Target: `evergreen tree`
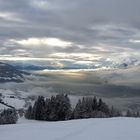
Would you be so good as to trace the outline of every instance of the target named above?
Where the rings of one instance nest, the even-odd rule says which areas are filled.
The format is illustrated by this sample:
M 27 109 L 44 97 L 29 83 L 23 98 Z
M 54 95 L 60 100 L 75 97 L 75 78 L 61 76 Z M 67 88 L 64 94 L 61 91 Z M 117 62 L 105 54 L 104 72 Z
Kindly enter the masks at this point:
M 54 121 L 52 120 L 56 121 L 61 120 L 66 120 L 70 119 L 71 115 L 71 106 L 70 101 L 67 95 L 62 94 L 60 95 L 56 95 L 56 97 L 52 97 L 49 104 L 48 104 L 49 120 Z
M 105 115 L 105 117 L 109 117 L 110 112 L 109 108 L 106 103 L 103 102 L 101 98 L 100 97 L 98 104 L 98 110 L 104 113 Z
M 32 119 L 32 112 L 33 110 L 31 104 L 28 109 L 27 109 L 25 114 L 25 118 L 30 119 Z
M 17 122 L 18 118 L 17 114 L 15 109 L 6 109 L 8 110 L 4 110 L 4 111 L 0 113 L 0 124 L 15 124 Z
M 109 117 L 110 113 L 110 109 L 109 108 L 102 100 L 103 99 L 99 99 L 99 101 L 97 101 L 96 97 L 92 98 L 91 97 L 85 98 L 83 96 L 82 102 L 80 99 L 78 102 L 76 105 L 76 106 L 73 112 L 73 115 L 75 119 L 86 118 L 104 117 Z
M 46 97 L 45 104 L 44 112 L 45 116 L 44 114 L 44 120 L 49 121 L 50 120 L 49 116 L 51 112 L 51 100 L 47 98 Z
M 97 98 L 95 97 L 94 96 L 92 106 L 92 110 L 97 110 L 97 106 L 98 106 L 97 102 Z
M 45 114 L 44 115 L 45 110 L 44 112 L 45 108 L 45 101 L 43 96 L 39 96 L 33 107 L 32 112 L 32 118 L 36 120 L 44 120 Z
M 132 112 L 129 110 L 127 110 L 126 115 L 126 117 L 132 117 Z
M 79 99 L 77 104 L 76 104 L 75 108 L 73 112 L 73 115 L 74 119 L 78 119 L 82 118 L 82 103 L 80 99 Z
M 140 117 L 140 114 L 138 110 L 136 113 L 136 117 Z
M 52 121 L 65 120 L 69 120 L 71 117 L 72 112 L 71 109 L 71 104 L 69 99 L 67 95 L 62 94 L 60 95 L 52 96 L 51 99 L 48 99 L 44 100 L 44 97 L 40 96 L 38 98 L 36 102 L 34 104 L 32 109 L 31 105 L 27 110 L 25 114 L 25 117 L 29 119 L 42 120 Z
M 121 112 L 116 109 L 112 106 L 110 110 L 110 117 L 117 117 L 122 116 Z
M 25 117 L 29 119 L 41 120 L 54 121 L 67 120 L 72 119 L 91 118 L 106 117 L 110 117 L 119 116 L 120 114 L 119 112 L 112 107 L 111 109 L 109 108 L 107 104 L 102 101 L 102 99 L 97 100 L 95 96 L 94 98 L 88 97 L 88 98 L 83 97 L 81 101 L 81 99 L 79 99 L 75 107 L 72 112 L 72 110 L 70 100 L 67 95 L 61 94 L 60 95 L 52 96 L 51 99 L 46 99 L 45 101 L 44 97 L 40 96 L 38 98 L 36 102 L 34 104 L 32 109 L 31 105 L 26 112 Z

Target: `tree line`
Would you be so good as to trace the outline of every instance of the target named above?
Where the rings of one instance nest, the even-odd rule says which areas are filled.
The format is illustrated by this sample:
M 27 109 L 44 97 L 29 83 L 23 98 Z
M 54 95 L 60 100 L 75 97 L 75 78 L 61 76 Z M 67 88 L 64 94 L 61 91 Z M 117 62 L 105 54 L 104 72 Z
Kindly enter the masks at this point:
M 33 105 L 34 106 L 29 106 L 27 110 L 25 112 L 25 117 L 28 119 L 38 120 L 53 121 L 58 121 L 75 119 L 94 118 L 99 118 L 118 117 L 120 116 L 125 117 L 140 117 L 140 115 L 139 111 L 136 111 L 128 110 L 125 115 L 121 112 L 117 110 L 113 107 L 109 107 L 101 98 L 99 99 L 98 99 L 95 97 L 84 97 L 81 99 L 79 99 L 75 107 L 73 108 L 72 108 L 70 100 L 68 96 L 63 94 L 61 94 L 59 95 L 53 96 L 49 99 L 42 96 L 39 96 L 38 98 Z M 0 124 L 14 124 L 17 122 L 19 114 L 23 114 L 24 110 L 7 109 L 0 112 Z
M 33 106 L 29 106 L 25 114 L 25 117 L 28 119 L 40 120 L 51 121 L 57 121 L 75 119 L 94 118 L 99 118 L 112 117 L 121 116 L 121 113 L 112 107 L 110 108 L 105 102 L 104 103 L 100 97 L 99 101 L 96 97 L 84 97 L 81 99 L 79 99 L 75 107 L 73 108 L 72 108 L 70 100 L 68 96 L 63 94 L 59 95 L 53 96 L 49 99 L 47 97 L 46 100 L 43 96 L 39 96 L 37 100 L 35 102 Z

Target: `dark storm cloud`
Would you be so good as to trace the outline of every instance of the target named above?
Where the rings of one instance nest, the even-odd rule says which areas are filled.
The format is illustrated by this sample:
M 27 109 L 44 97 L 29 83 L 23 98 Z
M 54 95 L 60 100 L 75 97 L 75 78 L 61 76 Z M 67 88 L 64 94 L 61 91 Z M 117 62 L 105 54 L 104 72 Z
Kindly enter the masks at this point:
M 138 56 L 138 51 L 140 51 L 139 42 L 134 40 L 140 40 L 140 15 L 139 17 L 140 9 L 140 0 L 77 0 L 73 1 L 65 0 L 0 0 L 0 44 L 1 42 L 0 54 L 6 55 L 8 54 L 16 56 L 44 57 L 51 56 L 56 53 L 61 53 L 69 55 L 70 53 L 74 54 L 87 53 L 95 55 L 96 54 L 104 58 L 115 55 L 117 56 L 121 53 L 135 56 Z M 69 46 L 63 47 L 58 47 L 46 45 L 31 46 L 20 44 L 19 45 L 18 41 L 31 39 L 29 38 L 54 38 L 73 43 Z M 17 40 L 17 42 L 13 42 L 10 40 Z

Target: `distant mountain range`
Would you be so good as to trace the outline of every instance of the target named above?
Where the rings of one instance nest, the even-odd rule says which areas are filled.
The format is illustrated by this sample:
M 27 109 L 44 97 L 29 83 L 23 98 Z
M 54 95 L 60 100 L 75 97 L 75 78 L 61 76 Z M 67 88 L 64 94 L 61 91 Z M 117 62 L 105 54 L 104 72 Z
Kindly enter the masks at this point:
M 13 66 L 5 63 L 0 62 L 0 82 L 23 82 L 24 80 L 24 75 L 29 75 L 29 73 L 22 71 L 21 71 L 17 69 L 15 69 L 17 68 Z
M 114 62 L 112 66 L 118 68 L 125 68 L 131 66 L 140 66 L 140 61 L 134 58 L 126 58 L 128 59 L 124 59 L 119 62 L 115 63 Z
M 62 65 L 58 65 L 54 63 L 53 64 L 53 60 L 51 61 L 45 60 L 47 61 L 34 61 L 36 60 L 30 61 L 1 61 L 3 62 L 11 65 L 15 67 L 16 69 L 26 71 L 26 70 L 28 71 L 43 70 L 45 69 L 52 70 L 65 69 L 63 70 L 72 69 L 89 69 L 106 68 L 122 68 L 120 69 L 136 66 L 140 66 L 140 60 L 133 58 L 124 58 L 126 59 L 122 59 L 114 61 L 106 59 L 102 59 L 97 62 L 94 62 L 94 61 L 88 64 L 89 63 L 75 63 L 74 61 L 60 60 L 60 62 L 58 62 Z

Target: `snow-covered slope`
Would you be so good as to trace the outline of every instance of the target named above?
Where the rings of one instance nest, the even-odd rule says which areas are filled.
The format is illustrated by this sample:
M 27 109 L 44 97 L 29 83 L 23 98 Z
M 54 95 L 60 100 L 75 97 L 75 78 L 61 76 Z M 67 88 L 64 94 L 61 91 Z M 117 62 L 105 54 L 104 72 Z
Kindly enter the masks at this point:
M 140 140 L 140 132 L 139 134 L 140 126 L 140 119 L 132 118 L 112 118 L 108 119 L 94 119 L 80 120 L 76 120 L 61 122 L 49 122 L 29 121 L 20 121 L 19 124 L 11 125 L 1 125 L 0 128 L 0 139 L 3 140 Z
M 18 109 L 22 109 L 27 107 L 34 101 L 30 100 L 30 99 L 26 93 L 26 92 L 14 90 L 16 91 L 14 91 L 6 89 L 0 89 L 0 111 L 1 109 L 5 109 L 9 108 L 8 106 Z

